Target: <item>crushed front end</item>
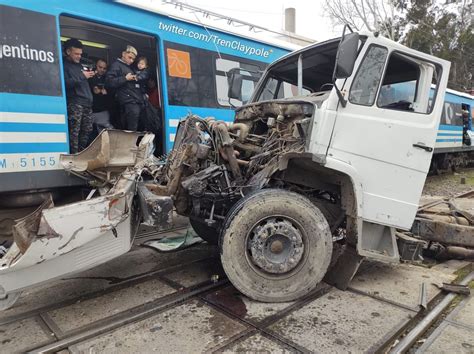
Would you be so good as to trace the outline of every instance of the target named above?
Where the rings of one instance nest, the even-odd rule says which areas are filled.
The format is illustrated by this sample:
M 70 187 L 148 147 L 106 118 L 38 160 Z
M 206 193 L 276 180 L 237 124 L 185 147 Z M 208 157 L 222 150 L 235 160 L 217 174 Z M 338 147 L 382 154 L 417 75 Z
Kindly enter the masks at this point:
M 231 124 L 211 118 L 201 118 L 192 114 L 180 123 L 175 140 L 175 145 L 164 167 L 157 176 L 158 183 L 153 190 L 155 194 L 172 196 L 177 213 L 189 217 L 195 230 L 209 241 L 216 243 L 218 230 L 232 206 L 245 195 L 270 185 L 278 184 L 277 180 L 271 178 L 278 171 L 280 162 L 291 155 L 304 153 L 306 144 L 311 132 L 311 125 L 315 107 L 312 102 L 295 100 L 291 101 L 277 101 L 256 103 L 242 108 L 236 114 L 235 122 Z M 210 240 L 210 233 L 215 238 Z

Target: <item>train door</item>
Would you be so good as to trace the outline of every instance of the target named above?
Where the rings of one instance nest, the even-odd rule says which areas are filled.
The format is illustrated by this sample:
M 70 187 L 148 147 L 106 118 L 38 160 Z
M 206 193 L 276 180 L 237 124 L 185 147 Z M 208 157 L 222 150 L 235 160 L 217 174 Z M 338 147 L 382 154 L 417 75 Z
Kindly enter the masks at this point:
M 463 134 L 463 145 L 468 146 L 474 145 L 472 141 L 474 136 L 473 132 L 472 121 L 473 120 L 472 113 L 472 107 L 469 105 L 463 102 L 462 107 L 462 112 Z
M 101 66 L 106 63 L 108 67 L 121 56 L 122 52 L 128 44 L 137 49 L 138 53 L 136 60 L 132 65 L 133 70 L 137 70 L 137 63 L 139 58 L 145 57 L 147 61 L 149 78 L 139 84 L 145 98 L 156 110 L 156 121 L 160 124 L 154 124 L 155 129 L 150 128 L 151 124 L 144 124 L 144 109 L 142 113 L 142 124 L 138 128 L 142 130 L 152 130 L 155 135 L 156 154 L 160 154 L 164 151 L 163 128 L 163 111 L 161 93 L 161 83 L 160 76 L 157 38 L 148 34 L 110 26 L 104 24 L 71 17 L 65 15 L 60 17 L 60 34 L 62 43 L 73 37 L 80 40 L 83 45 L 83 54 L 80 63 L 86 68 L 97 71 L 97 63 Z M 116 93 L 108 88 L 97 90 L 97 86 L 93 86 L 97 79 L 98 73 L 93 79 L 89 79 L 94 95 L 93 111 L 103 109 L 102 105 L 95 105 L 96 101 L 106 96 L 109 123 L 115 128 L 124 129 L 123 115 L 116 99 Z M 97 135 L 103 124 L 104 115 L 94 111 L 93 115 L 95 122 L 93 132 L 93 136 Z

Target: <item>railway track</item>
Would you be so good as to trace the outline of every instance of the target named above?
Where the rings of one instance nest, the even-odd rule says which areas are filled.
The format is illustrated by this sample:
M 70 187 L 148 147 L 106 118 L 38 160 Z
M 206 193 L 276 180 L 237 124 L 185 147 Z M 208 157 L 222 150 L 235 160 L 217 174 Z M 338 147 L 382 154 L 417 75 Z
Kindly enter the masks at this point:
M 76 351 L 74 345 L 93 339 L 164 312 L 168 311 L 190 301 L 196 301 L 217 311 L 241 325 L 245 329 L 212 348 L 211 352 L 221 352 L 233 349 L 237 345 L 257 335 L 267 339 L 292 352 L 305 353 L 311 352 L 311 350 L 275 330 L 274 325 L 322 298 L 330 296 L 335 290 L 329 286 L 324 284 L 313 292 L 262 320 L 248 319 L 233 306 L 219 300 L 219 295 L 223 293 L 233 294 L 234 290 L 225 278 L 217 281 L 206 281 L 188 288 L 184 288 L 179 284 L 172 284 L 177 292 L 158 299 L 115 314 L 91 323 L 78 329 L 65 334 L 58 330 L 54 322 L 42 313 L 38 314 L 55 337 L 50 343 L 32 348 L 28 351 L 36 353 L 49 353 L 71 348 L 72 353 Z M 400 327 L 396 328 L 385 334 L 384 338 L 366 350 L 372 352 L 387 352 L 402 336 L 406 337 L 407 330 L 415 327 L 431 315 L 431 311 L 416 314 L 412 311 L 413 318 Z M 443 301 L 443 296 L 438 296 L 431 301 L 429 306 L 435 308 L 438 303 Z M 367 297 L 367 294 L 351 289 L 347 291 L 353 295 Z M 389 303 L 381 297 L 376 300 L 384 303 L 388 306 L 397 306 L 397 304 Z M 415 342 L 424 333 L 420 332 L 417 336 L 411 336 L 411 341 Z M 400 352 L 396 348 L 391 351 L 396 354 Z M 408 331 L 408 335 L 412 332 Z
M 295 352 L 308 352 L 308 350 L 270 331 L 268 327 L 292 312 L 299 309 L 330 291 L 330 286 L 324 285 L 283 310 L 276 313 L 261 323 L 246 319 L 224 306 L 213 300 L 210 294 L 225 290 L 229 283 L 225 278 L 216 282 L 208 281 L 192 287 L 184 289 L 178 284 L 174 284 L 177 292 L 152 302 L 141 305 L 89 324 L 76 331 L 62 334 L 52 320 L 41 312 L 37 313 L 45 323 L 55 338 L 51 343 L 30 349 L 29 352 L 38 353 L 51 353 L 66 349 L 76 344 L 128 325 L 180 305 L 188 300 L 195 299 L 223 313 L 227 316 L 243 324 L 247 329 L 216 347 L 211 351 L 218 352 L 225 350 L 236 342 L 244 340 L 257 333 L 272 339 Z
M 163 275 L 179 271 L 194 264 L 208 260 L 210 258 L 206 257 L 207 258 L 201 258 L 188 263 L 173 266 L 162 269 L 153 270 L 135 275 L 118 282 L 112 283 L 108 286 L 99 290 L 94 291 L 49 305 L 39 307 L 32 310 L 9 316 L 0 317 L 0 326 L 23 320 L 29 318 L 40 315 L 44 313 L 62 308 L 78 302 L 89 300 L 95 298 L 129 287 L 154 279 L 164 280 Z
M 31 349 L 30 352 L 41 353 L 47 353 L 56 352 L 67 348 L 75 344 L 95 337 L 105 333 L 144 319 L 157 313 L 178 305 L 194 297 L 211 290 L 222 288 L 227 283 L 227 279 L 216 282 L 207 282 L 194 287 L 189 288 L 184 291 L 180 291 L 152 302 L 144 304 L 92 323 L 77 331 L 74 331 L 66 335 L 62 335 L 56 330 L 56 326 L 50 321 L 46 319 L 45 323 L 58 339 L 49 344 Z
M 440 278 L 449 281 L 452 277 L 438 271 L 432 275 L 428 269 L 404 265 L 393 267 L 382 265 L 368 265 L 355 279 L 348 290 L 343 292 L 323 283 L 313 292 L 295 302 L 284 304 L 267 304 L 257 303 L 243 297 L 231 286 L 220 268 L 217 256 L 214 251 L 207 255 L 112 281 L 106 287 L 51 304 L 5 316 L 0 316 L 0 343 L 2 328 L 20 327 L 25 320 L 34 319 L 49 336 L 49 340 L 19 349 L 25 351 L 45 353 L 61 351 L 80 352 L 93 350 L 102 351 L 93 346 L 106 345 L 109 340 L 120 344 L 128 342 L 123 333 L 152 339 L 161 351 L 169 350 L 169 341 L 174 341 L 172 348 L 179 352 L 187 350 L 183 343 L 196 341 L 189 333 L 218 333 L 218 340 L 209 340 L 201 346 L 193 343 L 193 351 L 217 352 L 242 350 L 284 350 L 301 353 L 327 350 L 338 351 L 352 347 L 354 351 L 386 352 L 398 341 L 429 316 L 430 311 L 419 311 L 416 300 L 411 301 L 396 294 L 407 291 L 417 297 L 419 281 L 434 281 Z M 150 298 L 131 307 L 99 316 L 71 328 L 65 327 L 60 317 L 52 315 L 74 307 L 82 307 L 86 314 L 93 303 L 138 286 L 146 286 L 157 280 L 169 288 L 169 292 L 157 298 Z M 213 315 L 197 325 L 190 325 L 191 319 L 181 320 L 180 316 L 187 313 L 191 305 L 192 316 L 198 316 L 204 309 Z M 168 332 L 161 334 L 167 327 L 164 321 L 170 316 L 184 334 L 170 337 Z M 433 308 L 444 299 L 444 295 L 439 293 L 431 298 L 427 308 Z M 152 350 L 140 341 L 134 349 L 138 351 Z M 139 329 L 149 322 L 154 324 L 147 330 Z M 150 233 L 141 236 L 145 239 L 154 235 Z M 423 335 L 414 336 L 415 341 Z M 181 252 L 193 252 L 189 249 Z M 71 316 L 70 321 L 77 320 Z M 379 286 L 385 281 L 384 287 Z

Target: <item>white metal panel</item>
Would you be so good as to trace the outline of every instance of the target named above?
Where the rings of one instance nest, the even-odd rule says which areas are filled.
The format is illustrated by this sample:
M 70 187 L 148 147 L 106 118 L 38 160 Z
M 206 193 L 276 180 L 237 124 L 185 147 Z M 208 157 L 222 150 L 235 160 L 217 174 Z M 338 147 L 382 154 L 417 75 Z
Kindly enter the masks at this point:
M 363 201 L 359 203 L 363 208 L 361 215 L 364 220 L 396 227 L 409 228 L 414 218 L 431 159 L 432 153 L 412 146 L 419 143 L 434 148 L 443 102 L 442 95 L 438 95 L 433 111 L 429 114 L 379 108 L 376 104 L 369 106 L 358 105 L 348 102 L 345 109 L 340 104 L 328 155 L 333 159 L 349 165 L 356 170 L 362 189 Z M 396 49 L 439 64 L 443 66 L 443 76 L 439 86 L 441 94 L 446 89 L 449 62 L 413 51 L 386 39 L 371 37 L 366 44 L 364 51 L 372 41 L 386 46 L 390 50 Z M 344 91 L 348 90 L 357 71 L 355 69 L 353 76 L 347 80 Z M 356 63 L 356 69 L 365 55 L 361 53 Z
M 37 132 L 0 132 L 0 142 L 3 143 L 67 143 L 67 137 L 66 133 Z
M 36 124 L 40 123 L 43 124 L 63 124 L 67 121 L 65 115 L 59 114 L 46 114 L 34 113 L 12 112 L 0 112 L 0 122 L 5 123 L 29 123 Z
M 23 254 L 18 247 L 14 244 L 0 261 L 0 293 L 4 292 L 8 293 L 52 279 L 95 266 L 120 255 L 128 251 L 131 245 L 131 205 L 134 195 L 135 179 L 125 176 L 117 185 L 115 191 L 111 194 L 59 207 L 43 210 L 38 234 Z

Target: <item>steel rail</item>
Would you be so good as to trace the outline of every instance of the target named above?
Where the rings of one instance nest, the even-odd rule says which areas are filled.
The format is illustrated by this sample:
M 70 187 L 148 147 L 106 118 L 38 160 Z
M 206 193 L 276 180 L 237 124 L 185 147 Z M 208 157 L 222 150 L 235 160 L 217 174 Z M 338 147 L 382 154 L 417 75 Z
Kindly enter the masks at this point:
M 433 323 L 438 317 L 450 304 L 457 294 L 453 293 L 449 293 L 410 331 L 406 334 L 394 348 L 390 350 L 389 354 L 398 354 L 405 353 L 418 339 Z M 464 278 L 459 284 L 462 285 L 468 285 L 474 278 L 474 272 L 472 272 Z
M 86 293 L 82 294 L 79 296 L 61 301 L 56 303 L 50 304 L 17 314 L 0 318 L 0 326 L 23 320 L 40 314 L 65 307 L 75 303 L 80 300 L 81 301 L 97 298 L 106 294 L 133 286 L 139 283 L 145 282 L 154 278 L 158 278 L 166 276 L 168 274 L 176 272 L 194 264 L 218 258 L 212 256 L 202 257 L 183 264 L 178 264 L 160 269 L 156 269 L 130 276 L 122 281 L 113 284 L 109 284 L 104 288 Z
M 140 305 L 132 309 L 124 311 L 103 320 L 100 320 L 88 326 L 88 328 L 77 333 L 66 336 L 62 339 L 46 345 L 38 347 L 28 351 L 28 353 L 52 353 L 62 350 L 71 346 L 127 325 L 145 319 L 158 312 L 180 304 L 191 298 L 211 290 L 222 287 L 228 284 L 228 280 L 222 280 L 215 283 L 209 282 L 188 291 L 181 293 L 169 295 L 147 304 Z

